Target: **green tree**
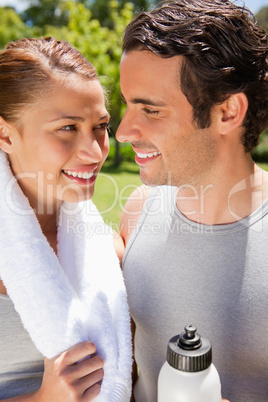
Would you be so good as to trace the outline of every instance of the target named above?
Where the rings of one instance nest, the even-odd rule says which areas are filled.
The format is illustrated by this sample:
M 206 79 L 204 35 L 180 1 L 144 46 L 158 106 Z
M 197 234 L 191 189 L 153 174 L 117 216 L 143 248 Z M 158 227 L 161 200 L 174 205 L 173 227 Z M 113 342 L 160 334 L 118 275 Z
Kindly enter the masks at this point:
M 23 21 L 36 26 L 43 27 L 46 25 L 63 26 L 68 24 L 68 12 L 65 6 L 67 0 L 30 0 L 29 6 L 22 14 Z M 100 21 L 102 26 L 107 26 L 112 30 L 114 21 L 111 18 L 111 11 L 108 0 L 73 0 L 77 3 L 81 3 L 92 12 L 92 18 Z M 132 3 L 135 11 L 146 10 L 152 4 L 158 2 L 155 0 L 118 0 L 118 6 L 120 10 L 124 8 L 126 3 Z
M 268 7 L 264 7 L 260 9 L 260 10 L 256 15 L 256 17 L 258 22 L 266 31 L 268 34 Z
M 68 24 L 68 13 L 66 9 L 64 0 L 31 0 L 28 7 L 21 15 L 23 21 L 31 25 L 39 27 L 43 27 L 47 25 L 58 26 L 63 26 Z
M 3 49 L 8 42 L 16 40 L 22 37 L 28 37 L 36 35 L 40 35 L 38 29 L 34 28 L 30 28 L 24 23 L 20 17 L 13 8 L 9 7 L 0 7 L 0 22 L 1 20 L 0 28 L 0 48 Z
M 107 26 L 112 29 L 114 21 L 110 18 L 111 12 L 109 5 L 109 1 L 108 3 L 107 0 L 80 0 L 84 5 L 92 11 L 93 17 L 102 22 L 102 26 Z M 124 8 L 126 3 L 132 3 L 135 11 L 147 10 L 150 5 L 155 0 L 118 0 L 118 6 L 120 10 Z

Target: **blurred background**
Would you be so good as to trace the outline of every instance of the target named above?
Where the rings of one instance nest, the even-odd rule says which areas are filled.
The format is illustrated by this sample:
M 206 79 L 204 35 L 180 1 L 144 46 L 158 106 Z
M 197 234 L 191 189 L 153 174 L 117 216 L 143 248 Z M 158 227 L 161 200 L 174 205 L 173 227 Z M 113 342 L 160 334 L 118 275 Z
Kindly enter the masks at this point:
M 126 26 L 137 12 L 151 7 L 159 2 L 155 0 L 135 0 L 131 1 L 123 0 L 76 0 L 0 0 L 0 49 L 3 49 L 8 42 L 24 37 L 31 37 L 52 36 L 59 40 L 63 39 L 68 41 L 80 51 L 95 67 L 102 83 L 107 90 L 110 98 L 109 111 L 111 116 L 110 152 L 108 158 L 97 181 L 95 194 L 93 199 L 107 223 L 118 231 L 120 218 L 126 200 L 132 191 L 141 183 L 139 177 L 139 169 L 134 160 L 134 153 L 130 144 L 119 144 L 115 139 L 115 133 L 125 110 L 125 105 L 121 102 L 119 76 L 119 67 L 121 56 L 121 43 L 124 30 Z M 268 0 L 236 0 L 236 4 L 247 6 L 254 14 L 260 24 L 268 31 Z M 262 135 L 259 144 L 252 153 L 255 161 L 263 168 L 268 170 L 268 129 Z

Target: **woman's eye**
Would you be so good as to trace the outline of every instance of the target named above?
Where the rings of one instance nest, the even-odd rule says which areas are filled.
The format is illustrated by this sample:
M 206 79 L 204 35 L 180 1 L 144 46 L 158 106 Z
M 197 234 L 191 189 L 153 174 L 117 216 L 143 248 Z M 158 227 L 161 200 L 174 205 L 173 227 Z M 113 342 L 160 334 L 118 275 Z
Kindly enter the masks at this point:
M 155 110 L 149 109 L 145 107 L 144 109 L 143 107 L 143 111 L 148 115 L 156 115 L 160 112 L 157 110 Z
M 62 127 L 61 126 L 60 130 L 67 131 L 76 131 L 76 126 L 74 125 L 67 125 Z
M 98 130 L 108 130 L 110 128 L 110 124 L 106 122 L 102 123 L 94 127 L 96 128 L 93 129 Z

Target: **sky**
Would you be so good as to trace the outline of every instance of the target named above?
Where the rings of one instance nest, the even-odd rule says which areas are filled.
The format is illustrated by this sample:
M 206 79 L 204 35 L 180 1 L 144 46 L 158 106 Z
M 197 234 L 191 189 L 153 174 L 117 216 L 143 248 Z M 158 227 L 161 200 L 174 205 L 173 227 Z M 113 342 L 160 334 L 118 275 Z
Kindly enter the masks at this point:
M 262 7 L 267 6 L 268 6 L 268 0 L 236 0 L 237 4 L 241 5 L 245 4 L 253 13 L 257 13 Z M 10 5 L 11 6 L 15 7 L 17 11 L 22 11 L 24 7 L 25 9 L 27 6 L 27 1 L 25 0 L 0 0 L 0 6 Z
M 234 3 L 241 5 L 245 5 L 248 8 L 254 13 L 256 14 L 262 7 L 268 7 L 268 0 L 247 0 L 241 1 L 243 0 L 238 0 Z

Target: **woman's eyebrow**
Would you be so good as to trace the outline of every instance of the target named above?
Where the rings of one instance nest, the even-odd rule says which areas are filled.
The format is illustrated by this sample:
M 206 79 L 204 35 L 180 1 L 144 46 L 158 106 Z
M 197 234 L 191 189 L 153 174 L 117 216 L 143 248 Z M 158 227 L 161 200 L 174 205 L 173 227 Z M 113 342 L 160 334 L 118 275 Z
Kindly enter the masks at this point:
M 102 115 L 99 119 L 99 121 L 103 120 L 108 118 L 109 120 L 110 118 L 111 117 L 109 113 L 108 113 L 104 115 Z
M 72 120 L 82 122 L 86 120 L 84 118 L 79 116 L 62 115 L 54 119 L 48 121 L 49 123 L 62 120 Z M 101 116 L 98 121 L 104 120 L 105 119 L 110 118 L 110 114 L 108 113 Z
M 77 116 L 61 115 L 63 116 L 60 116 L 54 119 L 47 121 L 49 122 L 53 122 L 61 120 L 66 120 L 66 119 L 78 121 L 84 121 L 84 118 Z

